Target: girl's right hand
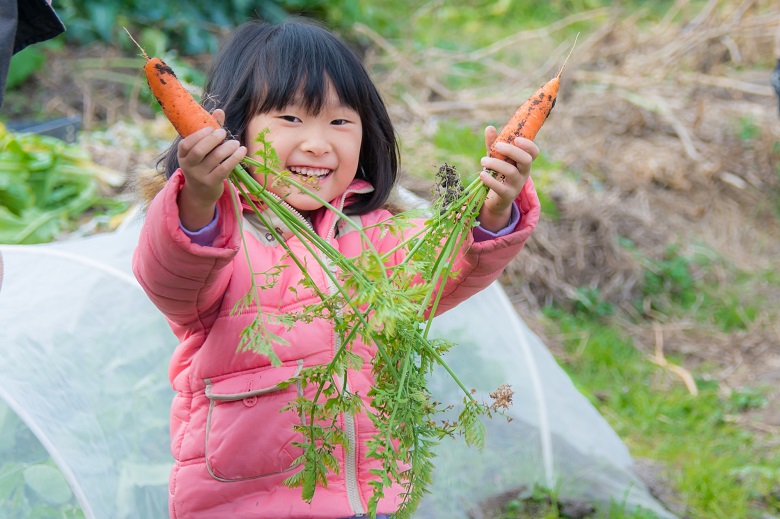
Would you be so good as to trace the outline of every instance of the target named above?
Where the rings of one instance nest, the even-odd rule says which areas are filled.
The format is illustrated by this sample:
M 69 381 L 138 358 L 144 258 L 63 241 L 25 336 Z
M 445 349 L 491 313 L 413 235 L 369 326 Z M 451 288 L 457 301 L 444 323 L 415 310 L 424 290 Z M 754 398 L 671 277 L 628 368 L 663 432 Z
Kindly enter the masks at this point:
M 185 181 L 178 199 L 180 218 L 182 224 L 187 230 L 196 231 L 208 225 L 214 218 L 216 202 L 222 195 L 226 180 L 235 166 L 245 157 L 247 149 L 236 140 L 224 140 L 227 134 L 224 129 L 214 130 L 206 127 L 181 140 L 178 145 L 178 159 Z M 218 108 L 213 114 L 221 125 L 224 121 L 224 112 Z

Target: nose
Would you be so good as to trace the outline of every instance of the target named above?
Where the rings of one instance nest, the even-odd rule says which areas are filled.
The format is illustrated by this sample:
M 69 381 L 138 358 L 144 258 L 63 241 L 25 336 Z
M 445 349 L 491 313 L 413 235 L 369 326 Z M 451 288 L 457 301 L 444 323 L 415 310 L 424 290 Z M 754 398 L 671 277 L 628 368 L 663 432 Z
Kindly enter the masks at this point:
M 306 134 L 301 144 L 302 151 L 312 154 L 316 156 L 321 156 L 331 151 L 332 148 L 329 142 L 323 133 L 316 130 L 312 130 Z

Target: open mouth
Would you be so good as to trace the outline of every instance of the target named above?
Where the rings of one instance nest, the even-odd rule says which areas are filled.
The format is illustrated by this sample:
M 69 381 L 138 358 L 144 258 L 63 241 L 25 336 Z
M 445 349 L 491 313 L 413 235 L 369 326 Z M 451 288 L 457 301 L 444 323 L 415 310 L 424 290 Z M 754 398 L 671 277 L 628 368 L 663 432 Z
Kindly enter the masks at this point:
M 325 177 L 330 174 L 333 170 L 326 168 L 305 167 L 299 166 L 291 166 L 287 169 L 292 173 L 305 177 L 312 178 L 321 178 Z

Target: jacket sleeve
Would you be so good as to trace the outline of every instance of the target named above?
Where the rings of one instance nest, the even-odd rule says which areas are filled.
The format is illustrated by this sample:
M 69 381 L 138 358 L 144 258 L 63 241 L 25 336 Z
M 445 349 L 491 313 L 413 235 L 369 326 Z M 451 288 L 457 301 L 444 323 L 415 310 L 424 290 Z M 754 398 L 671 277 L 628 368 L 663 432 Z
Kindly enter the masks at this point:
M 520 251 L 532 233 L 539 219 L 541 209 L 539 199 L 532 181 L 530 177 L 516 200 L 521 213 L 520 219 L 512 233 L 490 240 L 474 242 L 471 234 L 465 247 L 456 258 L 453 270 L 457 275 L 446 282 L 440 303 L 436 310 L 437 315 L 449 310 L 478 292 L 486 288 L 499 277 L 505 268 Z
M 133 273 L 151 300 L 171 322 L 186 327 L 210 327 L 215 320 L 232 273 L 232 261 L 238 251 L 240 243 L 240 233 L 230 195 L 230 186 L 226 184 L 225 192 L 219 202 L 219 233 L 210 247 L 194 244 L 181 228 L 177 202 L 178 195 L 184 183 L 184 176 L 178 170 L 167 182 L 150 204 L 133 258 Z
M 520 211 L 520 218 L 512 232 L 489 240 L 475 242 L 472 233 L 468 234 L 465 243 L 454 260 L 452 271 L 455 275 L 447 280 L 441 288 L 442 295 L 436 310 L 436 316 L 456 306 L 478 292 L 486 288 L 501 275 L 504 269 L 523 247 L 537 224 L 540 214 L 540 203 L 532 181 L 530 177 L 515 202 Z M 405 251 L 398 251 L 394 261 L 400 261 Z M 388 244 L 381 244 L 380 249 L 389 250 Z

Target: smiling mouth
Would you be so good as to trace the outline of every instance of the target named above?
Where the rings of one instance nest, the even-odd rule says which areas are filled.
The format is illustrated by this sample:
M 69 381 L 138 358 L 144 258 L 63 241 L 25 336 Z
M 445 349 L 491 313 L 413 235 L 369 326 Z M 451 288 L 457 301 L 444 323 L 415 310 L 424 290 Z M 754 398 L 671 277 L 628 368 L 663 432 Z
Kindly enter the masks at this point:
M 297 166 L 291 166 L 287 169 L 292 173 L 306 177 L 312 177 L 319 178 L 324 177 L 330 174 L 333 170 L 326 168 L 303 167 Z

